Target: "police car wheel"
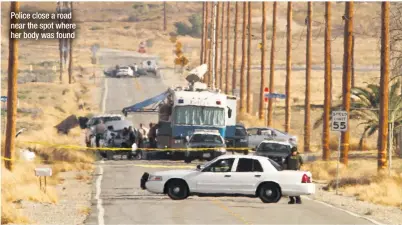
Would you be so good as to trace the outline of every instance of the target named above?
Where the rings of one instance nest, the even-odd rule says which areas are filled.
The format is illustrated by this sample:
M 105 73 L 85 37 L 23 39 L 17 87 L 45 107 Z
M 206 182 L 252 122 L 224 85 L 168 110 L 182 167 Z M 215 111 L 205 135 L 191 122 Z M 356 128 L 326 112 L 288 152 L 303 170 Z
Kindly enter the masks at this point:
M 184 181 L 180 180 L 172 180 L 174 181 L 170 181 L 167 185 L 167 193 L 169 197 L 173 200 L 182 200 L 187 198 L 188 196 L 188 187 L 186 183 Z
M 258 190 L 258 195 L 262 202 L 267 203 L 277 203 L 281 198 L 282 197 L 280 188 L 277 184 L 273 183 L 265 183 L 261 185 Z
M 184 160 L 185 163 L 191 163 L 192 161 L 193 160 L 189 157 L 186 157 Z

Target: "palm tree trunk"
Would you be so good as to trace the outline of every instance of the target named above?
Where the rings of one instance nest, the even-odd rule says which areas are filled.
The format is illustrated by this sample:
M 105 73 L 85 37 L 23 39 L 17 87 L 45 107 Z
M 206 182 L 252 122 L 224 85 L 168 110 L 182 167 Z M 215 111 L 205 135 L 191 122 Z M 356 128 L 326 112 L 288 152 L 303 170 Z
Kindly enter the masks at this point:
M 270 70 L 269 91 L 273 93 L 274 91 L 274 83 L 275 61 L 275 51 L 276 31 L 276 20 L 277 2 L 273 2 L 273 6 L 272 33 L 271 48 L 270 63 Z M 272 119 L 273 113 L 273 99 L 269 98 L 268 103 L 268 115 L 267 124 L 268 126 L 272 126 L 272 122 L 273 118 Z
M 242 58 L 241 67 L 240 86 L 240 112 L 245 114 L 246 110 L 246 97 L 245 78 L 245 68 L 246 64 L 245 60 L 246 54 L 246 37 L 247 29 L 246 31 L 247 23 L 247 2 L 243 2 L 243 25 L 242 44 Z
M 213 15 L 214 11 L 214 4 L 213 2 L 209 5 L 211 5 L 211 9 L 210 28 L 210 35 L 209 39 L 210 41 L 210 45 L 208 57 L 208 61 L 209 65 L 208 66 L 209 70 L 208 77 L 208 82 L 207 84 L 211 87 L 213 82 L 212 79 L 212 63 L 213 65 L 212 58 L 212 50 L 213 46 L 212 39 L 214 31 L 213 28 L 215 22 L 214 19 Z
M 221 34 L 220 51 L 220 58 L 219 83 L 219 89 L 223 89 L 223 69 L 224 69 L 223 65 L 224 47 L 223 42 L 225 37 L 224 36 L 224 17 L 225 13 L 224 12 L 225 7 L 225 2 L 222 2 L 221 19 L 221 24 L 220 22 L 221 27 L 220 28 Z
M 390 2 L 383 2 L 381 7 L 382 11 L 381 26 L 381 67 L 380 90 L 380 121 L 379 125 L 378 146 L 379 146 L 378 153 L 378 169 L 379 171 L 383 170 L 387 168 L 387 162 L 388 130 L 388 103 L 389 73 L 389 31 L 389 13 Z
M 164 16 L 162 17 L 164 17 L 163 26 L 164 31 L 167 31 L 167 20 L 166 5 L 167 5 L 166 1 L 164 1 L 163 6 L 163 12 Z
M 216 85 L 219 85 L 218 78 L 219 78 L 218 73 L 218 64 L 219 60 L 218 53 L 219 46 L 218 43 L 220 31 L 220 16 L 219 18 L 220 11 L 220 7 L 221 3 L 219 2 L 218 1 L 216 8 L 216 26 L 215 33 L 216 37 L 215 42 L 215 49 L 214 68 L 214 75 L 213 88 L 216 88 Z
M 311 69 L 312 57 L 311 52 L 312 52 L 311 48 L 312 40 L 312 2 L 309 1 L 308 4 L 307 28 L 306 47 L 306 81 L 305 88 L 306 86 L 305 97 L 305 107 L 304 128 L 304 152 L 309 152 L 310 150 L 310 131 L 311 127 L 310 120 L 310 89 Z
M 264 94 L 265 82 L 266 84 L 265 77 L 266 75 L 265 70 L 265 60 L 266 54 L 265 56 L 266 48 L 266 3 L 264 0 L 262 3 L 262 35 L 261 60 L 261 68 L 260 87 L 260 93 L 259 112 L 259 119 L 263 120 L 265 115 L 265 105 L 264 98 L 265 98 Z
M 291 107 L 290 101 L 291 97 L 290 95 L 291 77 L 291 68 L 292 64 L 291 64 L 292 42 L 292 2 L 288 2 L 287 13 L 287 44 L 286 55 L 287 53 L 286 60 L 286 90 L 285 111 L 285 130 L 288 134 L 290 131 L 290 127 Z
M 5 161 L 5 166 L 9 171 L 13 170 L 13 163 L 15 151 L 15 142 L 16 126 L 17 104 L 17 86 L 18 64 L 18 39 L 12 38 L 10 34 L 19 32 L 15 29 L 10 29 L 9 46 L 8 72 L 8 79 L 7 102 L 7 123 L 6 127 L 5 150 L 5 158 L 10 159 Z M 18 14 L 20 9 L 19 6 L 19 2 L 10 2 L 10 12 L 14 12 Z M 10 24 L 16 24 L 20 21 L 14 17 L 10 19 Z
M 348 113 L 349 118 L 350 107 L 351 87 L 351 67 L 352 45 L 353 23 L 353 1 L 349 2 L 345 2 L 345 18 L 344 41 L 344 45 L 343 80 L 343 106 L 344 110 Z M 341 161 L 344 165 L 348 166 L 349 139 L 350 133 L 349 135 L 349 128 L 347 131 L 343 132 L 341 138 Z
M 202 5 L 202 26 L 201 43 L 200 60 L 200 65 L 203 64 L 204 60 L 205 37 L 205 25 L 206 27 L 205 18 L 205 8 L 206 2 L 203 2 Z M 164 6 L 166 3 L 167 2 L 164 2 Z
M 229 57 L 230 39 L 230 2 L 227 2 L 227 23 L 226 27 L 227 25 L 226 46 L 226 63 L 225 80 L 225 93 L 228 94 L 229 94 Z
M 207 55 L 209 47 L 208 43 L 209 35 L 209 19 L 208 21 L 209 13 L 209 3 L 207 2 L 205 2 L 205 8 L 204 27 L 204 46 L 203 59 L 203 63 L 207 63 L 209 61 L 207 60 L 208 56 Z M 206 77 L 205 79 L 204 77 L 204 83 L 205 81 Z
M 252 103 L 251 84 L 251 76 L 250 72 L 251 64 L 251 40 L 252 34 L 251 36 L 252 30 L 252 15 L 251 2 L 248 2 L 248 38 L 247 57 L 247 113 L 252 113 Z
M 324 95 L 324 111 L 323 132 L 323 160 L 329 160 L 330 156 L 330 149 L 329 145 L 330 139 L 330 128 L 331 94 L 331 82 L 332 84 L 331 69 L 331 2 L 325 2 L 325 19 L 326 23 L 325 32 L 325 48 L 324 52 L 325 62 L 325 73 L 324 90 L 325 88 Z
M 234 34 L 234 42 L 233 57 L 233 61 L 232 78 L 232 92 L 236 89 L 237 85 L 237 41 L 238 25 L 239 7 L 239 2 L 236 1 L 235 4 L 235 9 Z

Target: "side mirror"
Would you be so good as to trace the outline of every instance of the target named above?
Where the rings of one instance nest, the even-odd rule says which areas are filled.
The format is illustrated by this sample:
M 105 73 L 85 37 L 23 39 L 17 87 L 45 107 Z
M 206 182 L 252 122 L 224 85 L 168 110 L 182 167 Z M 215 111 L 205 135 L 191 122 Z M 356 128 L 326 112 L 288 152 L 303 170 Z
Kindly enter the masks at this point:
M 205 169 L 204 168 L 204 166 L 202 165 L 197 165 L 196 169 L 197 168 L 199 170 Z

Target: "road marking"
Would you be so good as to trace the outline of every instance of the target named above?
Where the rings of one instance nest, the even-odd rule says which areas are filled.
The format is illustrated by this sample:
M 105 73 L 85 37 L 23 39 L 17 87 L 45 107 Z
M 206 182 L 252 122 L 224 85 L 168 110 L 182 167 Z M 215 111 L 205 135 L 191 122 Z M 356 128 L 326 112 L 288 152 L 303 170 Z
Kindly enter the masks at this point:
M 107 83 L 108 79 L 104 79 L 104 90 L 102 102 L 102 107 L 101 109 L 104 114 L 106 110 L 106 102 L 108 91 Z
M 141 90 L 141 87 L 137 79 L 139 78 L 134 78 L 134 82 L 137 89 L 140 90 Z
M 230 208 L 223 204 L 221 201 L 215 199 L 210 201 L 225 211 L 230 214 L 234 217 L 240 220 L 245 224 L 247 224 L 251 225 L 253 223 L 248 222 L 245 218 L 240 215 L 236 213 L 231 210 L 230 209 Z
M 102 199 L 100 198 L 101 190 L 101 184 L 103 177 L 103 169 L 102 165 L 99 165 L 99 175 L 96 181 L 96 193 L 95 198 L 97 201 L 98 221 L 98 225 L 104 225 L 104 209 L 102 203 Z M 107 81 L 107 79 L 104 79 L 104 90 L 102 102 L 102 112 L 105 113 L 106 109 L 106 100 L 108 92 Z M 102 164 L 105 162 L 102 160 L 99 162 Z
M 349 214 L 349 215 L 356 216 L 354 217 L 365 219 L 369 221 L 374 224 L 379 225 L 386 225 L 384 224 L 379 222 L 373 219 L 366 217 L 362 216 L 352 212 L 345 209 L 340 208 L 330 204 L 326 203 L 322 201 L 316 200 L 306 196 L 300 196 L 303 198 L 319 203 L 324 205 L 328 207 L 334 208 Z
M 101 188 L 101 183 L 103 176 L 103 167 L 101 166 L 99 166 L 99 175 L 96 181 L 96 193 L 95 198 L 97 201 L 98 219 L 98 225 L 104 225 L 104 209 L 102 205 L 102 199 L 100 198 Z
M 190 166 L 182 165 L 184 166 L 176 165 L 165 165 L 149 164 L 134 164 L 133 166 L 139 167 L 150 168 L 195 168 L 194 166 Z

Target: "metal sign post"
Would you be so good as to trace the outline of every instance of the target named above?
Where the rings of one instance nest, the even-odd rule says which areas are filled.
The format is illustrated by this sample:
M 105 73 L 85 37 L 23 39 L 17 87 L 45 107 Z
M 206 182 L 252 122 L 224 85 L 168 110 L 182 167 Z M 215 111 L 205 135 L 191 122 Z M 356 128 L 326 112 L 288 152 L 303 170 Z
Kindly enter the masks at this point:
M 266 93 L 263 95 L 267 98 L 270 98 L 275 100 L 278 99 L 285 99 L 286 97 L 286 95 L 285 94 L 273 93 Z M 274 108 L 275 110 L 276 103 L 274 106 Z M 267 90 L 267 89 L 268 88 L 264 89 Z M 266 111 L 268 111 L 267 109 Z M 274 114 L 274 110 L 273 111 Z
M 339 132 L 338 143 L 338 157 L 337 161 L 336 180 L 336 193 L 338 196 L 339 178 L 339 167 L 340 159 L 341 153 L 340 155 L 341 149 L 341 133 L 347 131 L 348 127 L 348 113 L 345 111 L 333 111 L 332 113 L 331 130 L 333 131 L 337 131 Z

